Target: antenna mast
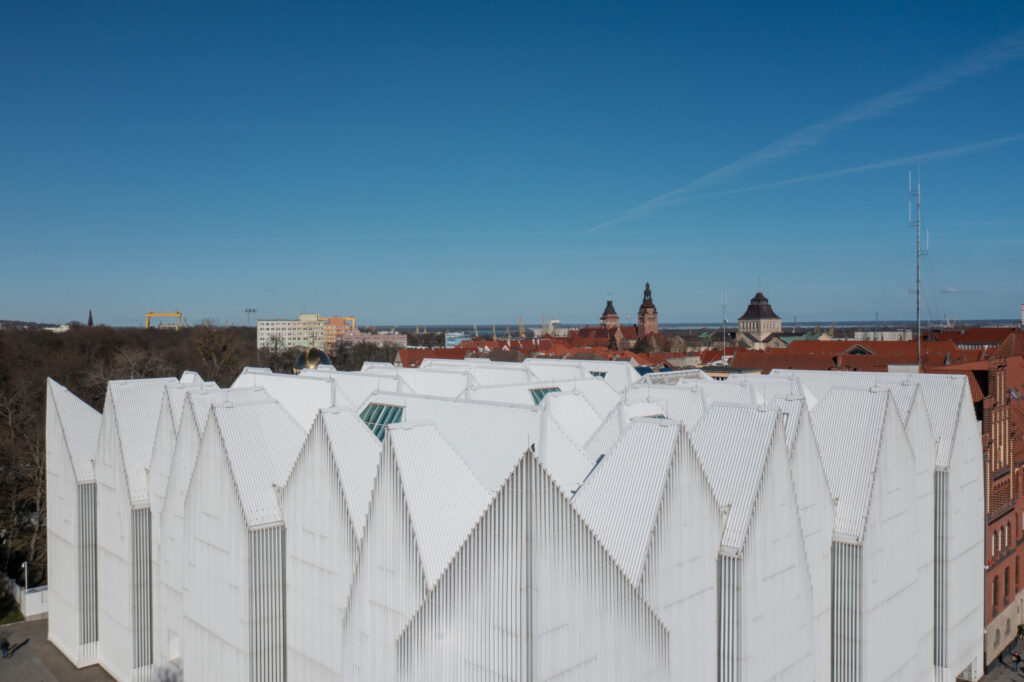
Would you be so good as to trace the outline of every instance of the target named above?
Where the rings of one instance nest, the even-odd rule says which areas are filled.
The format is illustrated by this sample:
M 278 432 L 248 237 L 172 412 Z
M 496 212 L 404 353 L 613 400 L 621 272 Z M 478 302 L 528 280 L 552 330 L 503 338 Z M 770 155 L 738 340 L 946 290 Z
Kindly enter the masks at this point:
M 916 301 L 917 347 L 917 363 L 919 368 L 922 363 L 921 336 L 921 317 L 920 308 L 921 288 L 920 259 L 922 255 L 927 255 L 927 250 L 922 251 L 921 246 L 921 195 L 920 182 L 918 181 L 916 188 L 913 183 L 912 172 L 908 172 L 908 184 L 910 200 L 908 204 L 908 214 L 909 226 L 916 230 L 916 275 L 914 292 Z M 916 204 L 916 214 L 911 214 L 912 204 Z
M 727 323 L 726 318 L 726 295 L 723 290 L 721 302 L 722 312 L 722 362 L 725 363 L 726 351 L 726 327 Z

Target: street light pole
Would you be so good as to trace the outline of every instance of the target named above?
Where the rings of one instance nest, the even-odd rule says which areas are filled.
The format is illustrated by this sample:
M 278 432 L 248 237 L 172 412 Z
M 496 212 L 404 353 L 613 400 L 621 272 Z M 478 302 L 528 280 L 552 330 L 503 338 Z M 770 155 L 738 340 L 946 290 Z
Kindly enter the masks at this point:
M 23 616 L 26 606 L 27 602 L 28 582 L 28 566 L 27 561 L 24 561 L 21 566 L 24 571 L 24 577 L 25 585 L 22 597 L 22 606 Z

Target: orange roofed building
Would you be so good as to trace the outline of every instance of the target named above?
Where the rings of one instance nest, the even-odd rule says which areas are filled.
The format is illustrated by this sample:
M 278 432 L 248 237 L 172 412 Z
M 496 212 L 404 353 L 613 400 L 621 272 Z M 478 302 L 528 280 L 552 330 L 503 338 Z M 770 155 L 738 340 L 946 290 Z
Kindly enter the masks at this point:
M 643 339 L 649 340 L 655 349 L 663 349 L 666 345 L 664 337 L 659 333 L 657 309 L 653 302 L 649 281 L 645 286 L 642 302 L 638 311 L 637 324 L 622 326 L 612 300 L 608 300 L 601 316 L 599 326 L 586 326 L 570 332 L 566 338 L 566 343 L 573 347 L 604 348 L 615 350 L 631 349 Z
M 1018 627 L 1024 624 L 1024 487 L 1024 331 L 1012 330 L 987 360 L 925 369 L 929 372 L 962 374 L 968 377 L 977 415 L 982 424 L 982 442 L 985 462 L 987 539 L 985 552 L 986 562 L 985 644 L 987 661 L 992 661 L 1016 636 Z

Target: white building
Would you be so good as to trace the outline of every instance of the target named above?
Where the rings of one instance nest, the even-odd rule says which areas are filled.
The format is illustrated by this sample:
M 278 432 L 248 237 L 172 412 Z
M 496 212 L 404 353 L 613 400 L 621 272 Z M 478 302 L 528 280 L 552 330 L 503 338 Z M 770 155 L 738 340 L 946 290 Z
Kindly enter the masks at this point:
M 323 348 L 325 339 L 325 329 L 329 318 L 313 313 L 303 313 L 296 319 L 275 319 L 257 320 L 257 349 L 267 348 L 277 350 L 285 350 L 291 348 L 306 348 L 310 347 Z
M 626 363 L 535 362 L 511 364 L 471 361 L 429 361 L 419 370 L 368 363 L 359 373 L 320 368 L 288 376 L 248 367 L 227 390 L 192 377 L 110 383 L 102 418 L 53 382 L 48 387 L 47 455 L 50 552 L 69 560 L 50 567 L 52 608 L 72 619 L 51 624 L 51 638 L 77 666 L 97 660 L 118 680 L 142 679 L 172 667 L 187 680 L 479 679 L 485 670 L 505 679 L 838 680 L 977 680 L 981 672 L 984 514 L 980 439 L 966 380 L 952 375 L 785 372 L 712 381 L 698 371 L 639 378 Z M 96 569 L 91 569 L 88 508 L 79 502 L 95 459 Z M 85 588 L 95 579 L 94 610 Z
M 49 598 L 49 639 L 77 668 L 97 663 L 98 643 L 96 536 L 96 486 L 93 460 L 99 436 L 101 415 L 51 378 L 47 384 L 46 442 L 48 594 Z
M 238 404 L 228 401 L 212 406 L 185 499 L 183 598 L 184 632 L 180 664 L 186 680 L 246 680 L 254 682 L 286 680 L 285 601 L 285 528 L 276 490 L 283 487 L 305 438 L 305 430 L 274 400 Z
M 147 679 L 153 662 L 152 628 L 151 541 L 151 521 L 147 471 L 149 467 L 165 386 L 178 383 L 177 378 L 113 381 L 108 384 L 95 463 L 96 475 L 97 553 L 98 659 L 101 666 L 118 680 Z

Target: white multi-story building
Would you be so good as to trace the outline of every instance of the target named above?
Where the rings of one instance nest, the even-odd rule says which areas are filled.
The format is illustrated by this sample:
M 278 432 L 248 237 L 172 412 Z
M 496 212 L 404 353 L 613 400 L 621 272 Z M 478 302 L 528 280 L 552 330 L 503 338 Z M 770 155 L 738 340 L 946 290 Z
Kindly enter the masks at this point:
M 302 313 L 296 320 L 286 319 L 257 320 L 257 348 L 268 348 L 276 350 L 282 350 L 292 348 L 324 347 L 325 331 L 328 319 L 315 313 Z
M 227 391 L 186 378 L 111 382 L 102 418 L 50 383 L 47 432 L 50 544 L 50 601 L 67 617 L 50 621 L 50 637 L 77 666 L 97 661 L 116 679 L 135 682 L 174 669 L 190 680 L 477 680 L 487 675 L 512 680 L 908 680 L 934 682 L 978 679 L 982 671 L 984 503 L 981 444 L 965 377 L 793 371 L 717 382 L 696 371 L 639 376 L 627 363 L 546 360 L 515 364 L 477 360 L 428 362 L 420 370 L 368 363 L 359 373 L 320 368 L 286 376 L 248 367 Z

